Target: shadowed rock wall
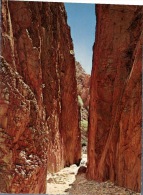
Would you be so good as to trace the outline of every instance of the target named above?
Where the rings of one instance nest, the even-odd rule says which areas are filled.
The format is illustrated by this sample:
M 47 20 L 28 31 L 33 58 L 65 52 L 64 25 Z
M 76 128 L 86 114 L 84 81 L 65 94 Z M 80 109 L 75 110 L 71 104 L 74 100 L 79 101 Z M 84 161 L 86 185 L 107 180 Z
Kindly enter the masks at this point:
M 2 1 L 2 53 L 0 75 L 1 82 L 0 83 L 0 109 L 0 157 L 0 192 L 17 193 L 45 193 L 46 187 L 46 178 L 47 170 L 53 172 L 73 163 L 78 163 L 81 157 L 80 133 L 78 123 L 78 115 L 77 94 L 75 72 L 75 61 L 74 56 L 70 52 L 73 48 L 72 40 L 70 36 L 70 30 L 67 24 L 67 17 L 65 11 L 64 5 L 60 3 L 12 2 Z
M 102 5 L 96 5 L 97 20 L 95 44 L 93 50 L 93 66 L 91 80 L 89 122 L 89 133 L 88 137 L 89 141 L 88 148 L 88 164 L 87 177 L 99 181 L 111 180 L 118 185 L 126 187 L 139 192 L 141 188 L 141 81 L 142 73 L 141 75 L 142 54 L 141 56 L 142 48 L 142 25 L 143 7 L 141 6 Z

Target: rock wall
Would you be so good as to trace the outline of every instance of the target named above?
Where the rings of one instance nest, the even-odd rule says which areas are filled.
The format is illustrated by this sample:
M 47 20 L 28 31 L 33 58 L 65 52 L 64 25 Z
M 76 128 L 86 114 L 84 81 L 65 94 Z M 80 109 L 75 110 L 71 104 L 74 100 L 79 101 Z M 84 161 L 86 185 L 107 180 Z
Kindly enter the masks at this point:
M 143 6 L 105 5 L 96 5 L 97 20 L 95 44 L 93 50 L 93 68 L 91 78 L 91 84 L 89 122 L 89 128 L 88 163 L 87 178 L 94 179 L 97 181 L 101 181 L 110 180 L 114 182 L 118 185 L 126 187 L 139 192 L 141 189 L 141 79 L 142 75 L 141 72 L 142 54 L 141 56 L 142 48 L 142 30 Z
M 67 24 L 67 18 L 63 3 L 55 3 L 2 1 L 2 51 L 0 75 L 0 97 L 0 150 L 0 192 L 15 193 L 46 193 L 46 178 L 47 170 L 51 172 L 56 171 L 67 165 L 74 163 L 79 163 L 81 157 L 80 132 L 78 122 L 79 115 L 77 101 L 77 93 L 75 73 L 75 60 L 72 54 L 73 46 L 70 34 L 70 30 Z

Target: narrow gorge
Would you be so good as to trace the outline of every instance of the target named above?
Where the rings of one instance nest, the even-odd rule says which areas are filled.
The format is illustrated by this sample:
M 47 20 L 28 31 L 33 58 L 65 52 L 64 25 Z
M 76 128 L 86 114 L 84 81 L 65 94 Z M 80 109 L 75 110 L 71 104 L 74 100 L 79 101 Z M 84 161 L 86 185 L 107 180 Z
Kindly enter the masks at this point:
M 88 132 L 88 120 L 89 110 L 90 92 L 90 75 L 86 73 L 84 69 L 82 67 L 80 63 L 76 61 L 75 66 L 76 64 L 76 72 L 77 86 L 78 104 L 80 113 L 79 124 L 81 132 L 81 142 L 82 146 L 87 148 L 88 138 L 87 140 L 88 135 L 87 130 Z
M 97 20 L 95 41 L 93 49 L 93 64 L 91 76 L 85 73 L 81 66 L 76 60 L 74 54 L 74 48 L 71 36 L 70 28 L 67 23 L 67 14 L 63 3 L 11 1 L 2 0 L 1 37 L 0 94 L 0 193 L 35 193 L 39 194 L 48 192 L 47 183 L 47 173 L 55 173 L 66 167 L 73 165 L 79 166 L 82 158 L 82 146 L 87 146 L 87 168 L 84 169 L 86 178 L 98 182 L 104 182 L 109 180 L 119 186 L 127 188 L 137 192 L 141 192 L 141 123 L 142 61 L 143 25 L 142 27 L 143 11 L 143 6 L 103 5 L 96 5 L 96 14 Z

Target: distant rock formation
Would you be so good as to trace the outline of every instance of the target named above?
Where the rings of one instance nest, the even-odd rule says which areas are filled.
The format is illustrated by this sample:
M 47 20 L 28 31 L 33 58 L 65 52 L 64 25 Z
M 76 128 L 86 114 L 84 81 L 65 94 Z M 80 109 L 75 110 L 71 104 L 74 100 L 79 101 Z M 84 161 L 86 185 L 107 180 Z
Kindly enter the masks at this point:
M 83 107 L 87 109 L 88 111 L 89 105 L 89 101 L 90 97 L 89 93 L 90 83 L 90 75 L 86 73 L 84 69 L 82 67 L 80 63 L 76 61 L 76 70 L 77 86 L 77 91 L 78 95 L 82 98 L 83 102 Z
M 93 68 L 91 76 L 90 108 L 89 115 L 89 137 L 87 177 L 99 181 L 110 180 L 114 182 L 118 185 L 126 187 L 138 192 L 141 190 L 141 113 L 142 75 L 141 71 L 142 65 L 142 48 L 143 34 L 142 30 L 143 12 L 143 6 L 108 5 L 96 5 L 97 20 L 96 31 L 96 39 L 93 51 Z
M 81 136 L 81 140 L 82 144 L 86 144 L 87 146 L 87 138 L 88 120 L 89 104 L 90 94 L 89 96 L 90 82 L 90 75 L 85 72 L 80 63 L 76 61 L 76 71 L 77 87 L 78 101 L 80 109 L 80 116 L 81 116 L 80 120 Z
M 46 193 L 46 179 L 47 169 L 51 172 L 56 171 L 68 165 L 80 162 L 81 154 L 80 131 L 78 118 L 77 87 L 75 73 L 75 61 L 73 53 L 69 52 L 74 49 L 70 35 L 70 30 L 67 24 L 67 17 L 63 3 L 55 3 L 2 1 L 2 53 L 0 75 L 1 80 L 0 83 L 0 149 L 0 192 L 11 193 Z

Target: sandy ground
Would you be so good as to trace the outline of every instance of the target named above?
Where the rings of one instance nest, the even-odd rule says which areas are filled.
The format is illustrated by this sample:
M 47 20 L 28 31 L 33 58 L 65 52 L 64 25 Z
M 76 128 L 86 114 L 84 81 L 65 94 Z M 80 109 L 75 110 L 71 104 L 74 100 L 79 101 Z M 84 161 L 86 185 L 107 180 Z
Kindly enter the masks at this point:
M 71 187 L 73 182 L 75 181 L 75 177 L 77 170 L 78 169 L 76 165 L 73 165 L 67 168 L 65 168 L 58 172 L 54 174 L 50 175 L 48 175 L 47 182 L 48 182 L 47 185 L 47 194 L 58 194 L 62 195 L 65 194 L 69 194 L 68 191 Z
M 108 181 L 106 182 L 99 183 L 94 181 L 89 181 L 85 178 L 85 174 L 76 175 L 79 168 L 75 164 L 68 167 L 67 167 L 56 173 L 47 175 L 47 191 L 46 193 L 52 195 L 50 194 L 66 195 L 64 194 L 71 195 L 140 195 L 140 193 L 136 193 L 129 190 L 128 189 L 116 186 L 112 183 Z M 87 154 L 83 154 L 83 157 L 80 166 L 85 165 L 86 165 Z

